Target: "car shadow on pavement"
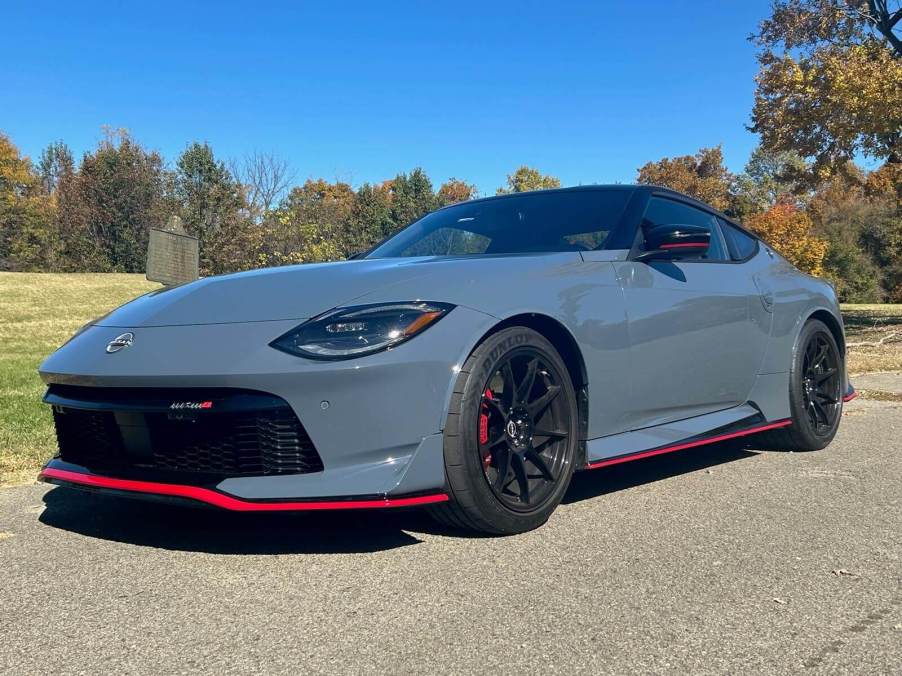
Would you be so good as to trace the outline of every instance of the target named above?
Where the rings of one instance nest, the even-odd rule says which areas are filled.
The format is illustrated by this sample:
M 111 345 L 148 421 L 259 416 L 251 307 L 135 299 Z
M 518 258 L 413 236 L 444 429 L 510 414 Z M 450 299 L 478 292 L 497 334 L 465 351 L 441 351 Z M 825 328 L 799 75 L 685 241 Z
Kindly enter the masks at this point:
M 421 543 L 413 533 L 424 531 L 423 524 L 430 520 L 427 514 L 412 510 L 286 513 L 238 513 L 209 508 L 151 502 L 64 488 L 55 488 L 44 495 L 45 508 L 40 517 L 42 524 L 91 537 L 131 544 L 172 550 L 222 554 L 248 554 L 252 555 L 326 553 L 360 553 L 382 551 Z
M 55 488 L 44 495 L 45 508 L 40 517 L 42 524 L 91 537 L 161 549 L 219 554 L 246 554 L 253 555 L 323 553 L 361 553 L 383 551 L 422 543 L 416 533 L 465 537 L 484 537 L 475 533 L 452 530 L 436 523 L 422 509 L 292 513 L 240 513 L 136 500 L 79 490 Z M 599 497 L 638 486 L 754 456 L 744 445 L 732 442 L 707 446 L 575 474 L 563 502 L 567 504 Z
M 569 504 L 597 497 L 680 475 L 755 456 L 757 453 L 748 449 L 748 445 L 739 440 L 723 442 L 684 450 L 606 467 L 591 471 L 577 472 L 572 479 L 570 487 L 562 503 Z

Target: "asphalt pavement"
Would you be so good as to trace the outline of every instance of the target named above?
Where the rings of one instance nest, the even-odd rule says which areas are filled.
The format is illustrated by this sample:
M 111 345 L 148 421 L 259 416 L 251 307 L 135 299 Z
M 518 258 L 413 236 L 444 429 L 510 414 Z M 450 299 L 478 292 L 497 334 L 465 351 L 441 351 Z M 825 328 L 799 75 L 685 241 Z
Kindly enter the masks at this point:
M 417 511 L 325 514 L 235 514 L 137 502 L 36 485 L 0 490 L 0 673 L 347 673 L 451 672 L 604 673 L 902 673 L 902 402 L 858 400 L 848 404 L 839 435 L 829 449 L 814 453 L 761 452 L 727 444 L 698 448 L 577 475 L 566 500 L 543 529 L 509 538 L 473 537 L 443 530 Z

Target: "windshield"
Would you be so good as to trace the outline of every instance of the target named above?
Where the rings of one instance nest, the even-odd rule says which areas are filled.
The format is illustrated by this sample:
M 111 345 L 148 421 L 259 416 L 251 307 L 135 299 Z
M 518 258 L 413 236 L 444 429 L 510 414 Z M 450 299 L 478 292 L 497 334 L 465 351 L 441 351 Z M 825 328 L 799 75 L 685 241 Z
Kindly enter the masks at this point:
M 476 255 L 545 252 L 587 251 L 604 248 L 606 239 L 618 222 L 632 191 L 629 187 L 604 189 L 530 193 L 505 198 L 463 203 L 428 214 L 383 243 L 368 254 L 367 258 Z

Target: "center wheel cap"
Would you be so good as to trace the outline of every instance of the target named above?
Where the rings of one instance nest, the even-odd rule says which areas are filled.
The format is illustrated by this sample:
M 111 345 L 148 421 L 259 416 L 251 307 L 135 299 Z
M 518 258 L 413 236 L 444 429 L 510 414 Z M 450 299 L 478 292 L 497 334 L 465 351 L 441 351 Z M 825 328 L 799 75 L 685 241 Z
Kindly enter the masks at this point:
M 514 409 L 511 414 L 505 426 L 506 433 L 512 444 L 518 448 L 528 446 L 532 439 L 532 423 L 528 414 L 525 410 Z

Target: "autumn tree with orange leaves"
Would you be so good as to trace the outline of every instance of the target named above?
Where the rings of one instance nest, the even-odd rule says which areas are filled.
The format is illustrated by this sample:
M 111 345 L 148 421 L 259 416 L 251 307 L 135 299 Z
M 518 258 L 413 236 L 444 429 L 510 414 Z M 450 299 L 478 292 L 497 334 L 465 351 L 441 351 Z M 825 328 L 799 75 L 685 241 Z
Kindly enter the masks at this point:
M 791 204 L 776 204 L 765 211 L 749 218 L 745 224 L 760 236 L 782 256 L 802 271 L 817 276 L 823 273 L 823 261 L 827 251 L 828 243 L 812 234 L 813 224 L 808 214 Z

